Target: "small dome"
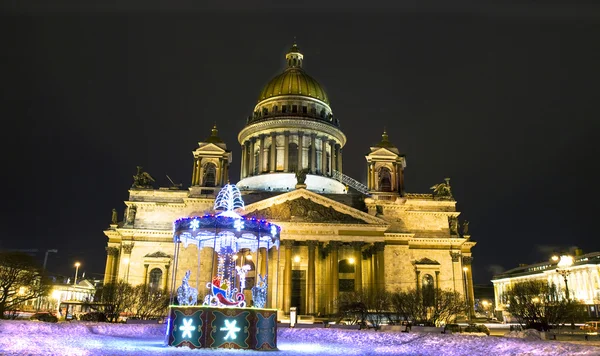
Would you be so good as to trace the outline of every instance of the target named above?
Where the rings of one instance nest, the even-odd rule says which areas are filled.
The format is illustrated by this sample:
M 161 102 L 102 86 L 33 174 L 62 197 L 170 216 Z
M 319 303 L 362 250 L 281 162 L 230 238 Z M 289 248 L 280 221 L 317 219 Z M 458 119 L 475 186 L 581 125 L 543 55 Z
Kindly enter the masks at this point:
M 384 128 L 384 131 L 382 135 L 382 139 L 379 143 L 375 145 L 375 147 L 390 148 L 396 148 L 389 140 L 389 138 L 386 130 Z
M 329 105 L 329 100 L 322 86 L 313 78 L 306 73 L 302 68 L 303 62 L 303 56 L 296 44 L 294 44 L 286 55 L 287 68 L 283 73 L 276 76 L 265 85 L 258 98 L 258 102 L 277 96 L 288 95 L 296 95 L 305 96 L 318 99 Z
M 223 143 L 222 139 L 218 136 L 218 132 L 216 124 L 215 124 L 212 129 L 211 132 L 211 136 L 208 137 L 204 142 L 216 144 L 219 143 Z

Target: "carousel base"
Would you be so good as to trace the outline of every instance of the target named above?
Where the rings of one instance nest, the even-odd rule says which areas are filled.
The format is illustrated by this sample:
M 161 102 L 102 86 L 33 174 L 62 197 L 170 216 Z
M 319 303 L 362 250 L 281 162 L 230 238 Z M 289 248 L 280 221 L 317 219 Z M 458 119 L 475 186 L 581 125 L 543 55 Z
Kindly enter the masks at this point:
M 193 349 L 198 348 L 210 348 L 245 349 L 266 351 L 277 350 L 277 309 L 241 308 L 225 308 L 202 306 L 169 306 L 169 319 L 167 327 L 167 345 L 178 347 L 186 346 Z

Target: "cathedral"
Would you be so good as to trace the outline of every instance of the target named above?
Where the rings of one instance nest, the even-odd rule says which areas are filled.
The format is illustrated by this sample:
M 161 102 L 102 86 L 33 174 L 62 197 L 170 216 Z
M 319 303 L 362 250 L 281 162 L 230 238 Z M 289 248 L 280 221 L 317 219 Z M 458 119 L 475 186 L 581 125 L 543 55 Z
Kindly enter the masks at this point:
M 411 193 L 405 191 L 404 172 L 407 166 L 406 159 L 384 131 L 379 142 L 371 147 L 365 157 L 368 174 L 360 182 L 343 173 L 343 148 L 348 143 L 323 87 L 303 69 L 304 57 L 295 43 L 285 56 L 285 70 L 268 82 L 260 92 L 256 106 L 238 135 L 241 170 L 239 179 L 228 175 L 234 154 L 220 138 L 216 125 L 209 136 L 194 149 L 190 185 L 186 190 L 179 186 L 154 189 L 152 177 L 139 167 L 129 194 L 124 215 L 120 222 L 115 209 L 110 227 L 104 232 L 107 237 L 107 255 L 104 284 L 122 280 L 134 285 L 143 284 L 155 289 L 172 289 L 173 272 L 178 283 L 184 271 L 192 271 L 189 283 L 196 286 L 201 296 L 213 273 L 209 266 L 215 258 L 210 248 L 199 250 L 194 246 L 180 249 L 177 265 L 174 260 L 173 223 L 180 218 L 214 213 L 213 207 L 216 195 L 225 184 L 236 181 L 246 204 L 240 215 L 265 219 L 281 227 L 279 249 L 261 253 L 254 257 L 257 262 L 269 254 L 268 263 L 260 264 L 258 273 L 269 271 L 269 307 L 286 312 L 295 306 L 299 314 L 324 315 L 337 312 L 337 301 L 343 293 L 391 291 L 430 287 L 460 292 L 473 310 L 472 256 L 471 249 L 475 244 L 468 232 L 468 223 L 459 224 L 459 216 L 448 179 L 432 187 L 432 193 Z M 239 255 L 254 267 L 253 255 Z M 250 270 L 247 281 L 252 284 L 256 275 Z

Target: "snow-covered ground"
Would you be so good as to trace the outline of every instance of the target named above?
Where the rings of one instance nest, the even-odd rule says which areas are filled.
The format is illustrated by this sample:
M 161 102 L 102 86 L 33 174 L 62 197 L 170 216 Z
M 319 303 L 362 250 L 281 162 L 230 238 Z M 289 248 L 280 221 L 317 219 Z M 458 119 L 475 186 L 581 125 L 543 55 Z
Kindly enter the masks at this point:
M 423 333 L 382 332 L 332 329 L 280 329 L 278 333 L 278 344 L 279 352 L 271 352 L 223 350 L 196 350 L 163 346 L 165 325 L 134 325 L 80 322 L 60 323 L 56 324 L 30 321 L 0 321 L 0 355 L 161 355 L 259 354 L 296 355 L 487 355 L 600 355 L 600 346 L 580 345 L 555 341 L 531 340 L 501 337 L 488 337 Z

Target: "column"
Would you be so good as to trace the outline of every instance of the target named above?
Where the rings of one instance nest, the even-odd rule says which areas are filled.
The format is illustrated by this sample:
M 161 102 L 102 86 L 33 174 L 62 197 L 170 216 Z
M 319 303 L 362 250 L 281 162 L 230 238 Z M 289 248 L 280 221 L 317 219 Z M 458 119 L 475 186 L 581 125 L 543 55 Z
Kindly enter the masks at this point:
M 289 170 L 289 138 L 290 132 L 288 131 L 284 131 L 284 172 L 288 172 Z
M 241 147 L 241 158 L 240 162 L 241 166 L 240 171 L 240 177 L 242 180 L 245 176 L 245 166 L 246 164 L 245 159 L 246 147 L 245 142 L 244 142 Z
M 250 150 L 249 163 L 250 161 L 249 170 L 249 176 L 253 176 L 255 173 L 254 169 L 256 157 L 255 156 L 255 149 L 256 149 L 255 145 L 256 141 L 256 137 L 252 137 L 250 143 Z
M 317 245 L 317 241 L 307 241 L 308 251 L 308 263 L 307 274 L 308 272 L 307 281 L 307 309 L 306 307 L 307 314 L 311 315 L 315 313 L 315 303 L 316 299 L 315 286 L 315 262 L 316 264 L 315 255 L 315 250 Z
M 371 298 L 376 294 L 378 282 L 377 279 L 376 259 L 376 255 L 374 246 L 372 245 L 370 249 L 371 253 L 370 260 L 371 277 L 371 282 L 369 290 L 370 299 Z
M 330 152 L 330 156 L 328 161 L 329 163 L 329 167 L 328 176 L 333 176 L 334 165 L 335 159 L 335 142 L 334 140 L 330 140 L 329 143 Z
M 416 280 L 416 288 L 417 294 L 419 294 L 420 286 L 420 271 L 416 269 L 415 268 Z
M 292 251 L 294 243 L 294 240 L 285 240 L 281 242 L 285 248 L 284 267 L 283 294 L 284 298 L 283 301 L 283 309 L 285 313 L 289 312 L 289 309 L 291 305 L 292 279 Z
M 109 284 L 114 282 L 115 262 L 116 262 L 119 251 L 116 247 L 106 247 L 107 255 L 107 260 L 105 270 L 104 281 L 104 285 Z
M 311 159 L 310 172 L 311 174 L 315 174 L 316 164 L 316 134 L 313 133 L 310 135 L 311 139 L 311 150 L 309 154 L 310 154 Z
M 375 242 L 374 245 L 376 253 L 377 269 L 376 267 L 377 275 L 377 286 L 378 290 L 383 291 L 385 290 L 385 265 L 384 256 L 385 242 Z
M 338 170 L 341 174 L 343 172 L 342 167 L 342 161 L 343 151 L 341 147 L 341 145 L 337 156 L 337 164 Z
M 148 278 L 148 272 L 149 264 L 144 264 L 144 274 L 143 285 L 146 286 L 147 286 Z
M 122 253 L 123 257 L 120 262 L 127 260 L 126 266 L 122 266 L 125 268 L 124 274 L 122 279 L 127 283 L 129 283 L 129 266 L 131 263 L 131 254 L 134 244 L 135 243 L 130 243 L 128 244 L 123 244 L 122 247 Z
M 322 137 L 321 140 L 321 149 L 322 153 L 321 162 L 321 175 L 325 176 L 327 173 L 327 149 L 326 151 L 327 143 L 327 137 Z
M 266 135 L 262 134 L 258 137 L 260 138 L 260 142 L 259 157 L 258 156 L 259 162 L 259 169 L 258 173 L 261 174 L 266 170 L 265 154 L 266 150 L 265 145 L 265 136 Z
M 194 158 L 193 169 L 191 186 L 197 185 L 196 179 L 197 181 L 197 168 L 198 162 L 197 158 Z
M 441 290 L 439 278 L 440 271 L 435 271 L 435 298 L 437 303 L 438 297 L 438 291 Z
M 302 170 L 304 168 L 303 165 L 303 141 L 304 133 L 301 131 L 299 131 L 298 134 L 298 171 Z
M 276 133 L 272 131 L 271 136 L 270 160 L 270 164 L 269 171 L 272 173 L 276 171 L 276 146 L 277 148 L 276 141 Z
M 360 293 L 362 290 L 362 246 L 365 244 L 361 241 L 355 241 L 350 244 L 354 247 L 355 269 L 355 291 Z
M 335 144 L 335 160 L 334 162 L 332 158 L 332 161 L 335 165 L 335 170 L 339 171 L 341 172 L 339 164 L 340 149 L 340 145 L 339 144 Z
M 463 265 L 467 267 L 465 284 L 467 295 L 464 297 L 468 298 L 469 313 L 473 316 L 475 315 L 474 306 L 474 294 L 472 278 L 472 270 L 471 266 L 472 262 L 472 256 L 463 256 Z
M 330 254 L 332 263 L 331 266 L 331 274 L 332 278 L 331 291 L 331 302 L 333 306 L 332 311 L 335 315 L 338 311 L 338 307 L 335 303 L 339 297 L 339 266 L 338 249 L 341 243 L 338 241 L 330 241 L 331 250 Z
M 244 169 L 243 176 L 244 178 L 248 176 L 250 171 L 250 143 L 247 139 L 244 143 L 245 147 L 245 152 L 243 158 L 244 162 Z
M 169 270 L 170 266 L 170 265 L 168 264 L 164 266 L 165 268 L 165 272 L 163 275 L 163 289 L 164 291 L 168 291 Z

